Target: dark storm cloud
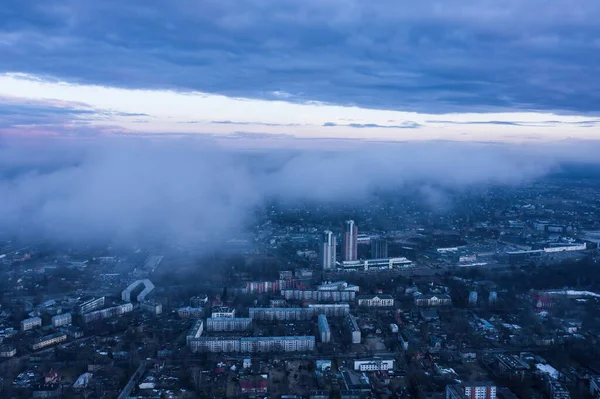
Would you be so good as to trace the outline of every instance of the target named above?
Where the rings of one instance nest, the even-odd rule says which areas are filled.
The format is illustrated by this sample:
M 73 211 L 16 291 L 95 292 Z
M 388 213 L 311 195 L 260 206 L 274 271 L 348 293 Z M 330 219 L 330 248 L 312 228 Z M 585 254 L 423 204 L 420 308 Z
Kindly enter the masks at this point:
M 194 90 L 246 97 L 279 98 L 300 102 L 316 101 L 380 108 L 424 111 L 433 113 L 502 110 L 562 110 L 578 113 L 600 113 L 600 23 L 600 2 L 587 0 L 447 0 L 443 1 L 353 0 L 293 0 L 282 2 L 262 0 L 175 0 L 166 2 L 157 0 L 41 1 L 3 0 L 0 6 L 0 71 L 30 73 L 72 81 L 124 87 Z
M 554 145 L 525 146 L 465 144 L 443 142 L 364 144 L 334 151 L 316 150 L 270 150 L 236 151 L 218 145 L 214 139 L 170 138 L 161 139 L 108 138 L 91 140 L 45 140 L 41 139 L 17 140 L 6 139 L 0 142 L 0 223 L 3 232 L 22 234 L 58 242 L 140 242 L 148 233 L 166 243 L 182 244 L 239 233 L 251 218 L 253 208 L 262 205 L 265 199 L 276 197 L 286 200 L 339 201 L 361 201 L 378 189 L 414 187 L 435 207 L 445 190 L 453 190 L 485 184 L 508 185 L 520 184 L 558 170 L 563 162 L 597 162 L 598 147 L 595 143 L 564 142 Z

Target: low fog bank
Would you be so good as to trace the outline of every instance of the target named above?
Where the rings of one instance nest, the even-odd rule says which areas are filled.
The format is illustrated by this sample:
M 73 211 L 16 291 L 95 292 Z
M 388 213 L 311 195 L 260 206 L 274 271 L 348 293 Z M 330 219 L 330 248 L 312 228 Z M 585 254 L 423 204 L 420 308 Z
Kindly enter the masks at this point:
M 88 140 L 52 140 L 0 143 L 0 232 L 30 238 L 42 239 L 58 244 L 104 242 L 138 242 L 141 236 L 151 236 L 166 244 L 186 244 L 239 234 L 251 219 L 254 209 L 268 199 L 353 202 L 367 199 L 376 190 L 414 187 L 435 208 L 444 189 L 454 190 L 482 185 L 518 185 L 561 171 L 561 164 L 597 163 L 598 146 L 593 143 L 568 142 L 535 146 L 438 142 L 363 144 L 355 148 L 314 150 L 277 149 L 246 151 L 229 149 L 210 141 L 191 139 L 175 139 L 158 141 L 121 139 L 92 139 Z

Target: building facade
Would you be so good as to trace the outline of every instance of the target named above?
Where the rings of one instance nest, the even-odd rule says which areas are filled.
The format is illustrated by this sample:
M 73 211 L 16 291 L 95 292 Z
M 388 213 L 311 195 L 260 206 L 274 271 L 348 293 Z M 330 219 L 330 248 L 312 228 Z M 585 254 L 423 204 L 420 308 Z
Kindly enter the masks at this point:
M 250 318 L 254 320 L 277 321 L 308 320 L 312 319 L 314 310 L 311 308 L 250 308 L 249 311 Z
M 99 297 L 97 298 L 92 298 L 85 300 L 81 301 L 80 303 L 76 305 L 75 309 L 76 313 L 80 314 L 84 314 L 102 308 L 105 304 L 105 297 Z
M 125 304 L 119 305 L 112 307 L 95 311 L 93 312 L 87 313 L 82 316 L 84 322 L 88 323 L 91 322 L 101 320 L 128 313 L 133 311 L 133 303 L 127 303 Z
M 355 317 L 353 315 L 349 314 L 346 317 L 346 323 L 352 343 L 355 344 L 360 344 L 361 342 L 361 331 L 359 327 Z
M 224 332 L 243 331 L 247 331 L 251 329 L 252 325 L 252 318 L 211 318 L 213 317 L 207 319 L 206 324 L 206 330 L 212 332 Z
M 184 318 L 199 318 L 203 317 L 204 313 L 204 308 L 200 307 L 199 308 L 189 307 L 184 307 L 177 310 L 179 317 Z
M 281 295 L 287 300 L 312 300 L 317 301 L 340 302 L 346 302 L 354 300 L 356 296 L 356 291 L 352 290 L 315 290 L 285 289 L 281 291 Z
M 367 359 L 363 360 L 354 360 L 354 371 L 384 371 L 393 370 L 394 366 L 394 360 L 372 359 Z
M 0 347 L 0 357 L 3 358 L 9 358 L 15 356 L 17 352 L 15 346 L 13 345 L 3 345 L 1 346 Z
M 456 385 L 448 385 L 446 388 L 446 399 L 496 399 L 496 394 L 497 390 L 495 385 L 487 383 L 468 383 L 470 384 Z
M 354 261 L 358 259 L 357 254 L 357 246 L 358 230 L 353 220 L 348 220 L 345 224 L 345 228 L 343 236 L 342 251 L 342 261 Z
M 31 350 L 37 350 L 53 345 L 63 342 L 67 340 L 67 335 L 63 333 L 55 333 L 57 334 L 48 335 L 34 340 L 31 346 Z
M 36 327 L 41 327 L 42 323 L 42 322 L 41 318 L 37 317 L 33 317 L 31 318 L 25 319 L 21 321 L 21 330 L 24 331 L 32 329 Z
M 394 306 L 394 300 L 392 296 L 387 294 L 383 295 L 382 294 L 378 295 L 368 295 L 358 296 L 357 301 L 359 306 L 372 307 L 390 307 Z
M 51 319 L 52 326 L 55 328 L 63 326 L 70 325 L 72 322 L 72 317 L 71 313 L 64 313 L 66 314 L 61 314 L 53 316 Z
M 211 317 L 214 318 L 235 318 L 235 309 L 225 306 L 223 306 L 213 307 Z
M 203 333 L 204 327 L 204 322 L 201 320 L 197 320 L 189 331 L 187 335 L 186 336 L 186 343 L 189 348 L 194 350 L 193 345 L 193 341 L 201 337 Z
M 143 279 L 135 281 L 129 285 L 126 289 L 122 291 L 122 300 L 125 302 L 131 302 L 131 295 L 139 286 L 143 286 L 145 288 L 137 295 L 136 299 L 138 302 L 142 302 L 146 300 L 147 296 L 153 291 L 155 287 L 152 282 L 148 279 Z
M 315 343 L 315 337 L 311 336 L 261 337 L 206 337 L 190 338 L 188 335 L 188 346 L 192 352 L 233 353 L 239 352 L 246 353 L 275 352 L 304 352 L 313 350 Z
M 450 296 L 445 294 L 440 295 L 422 295 L 415 297 L 415 305 L 420 306 L 431 306 L 429 307 L 438 306 L 448 306 L 452 304 L 452 300 Z
M 320 314 L 318 317 L 318 324 L 317 322 L 320 338 L 322 343 L 327 343 L 331 341 L 331 333 L 327 318 L 324 314 Z
M 349 304 L 345 303 L 340 303 L 338 304 L 309 304 L 308 308 L 312 309 L 314 315 L 318 315 L 323 314 L 328 317 L 343 317 L 349 314 L 350 310 Z
M 336 238 L 330 230 L 324 231 L 321 240 L 319 257 L 320 255 L 320 265 L 323 270 L 328 270 L 336 268 Z
M 358 271 L 362 270 L 366 271 L 371 270 L 401 269 L 413 267 L 413 262 L 405 257 L 399 257 L 397 258 L 367 259 L 362 260 L 344 261 L 336 263 L 338 267 L 346 271 Z

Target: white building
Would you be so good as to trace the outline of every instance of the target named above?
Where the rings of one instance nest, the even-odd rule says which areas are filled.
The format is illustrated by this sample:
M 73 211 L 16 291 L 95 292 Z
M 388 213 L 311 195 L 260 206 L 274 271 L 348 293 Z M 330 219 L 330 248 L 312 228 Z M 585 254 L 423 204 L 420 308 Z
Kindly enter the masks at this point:
M 345 270 L 359 270 L 382 269 L 399 269 L 413 267 L 413 262 L 405 257 L 398 257 L 396 258 L 368 259 L 364 260 L 341 261 L 336 263 L 338 267 Z
M 224 306 L 220 306 L 212 309 L 212 312 L 211 317 L 214 318 L 235 318 L 235 309 L 228 307 Z
M 207 331 L 214 332 L 214 331 L 221 332 L 246 331 L 250 329 L 252 325 L 252 318 L 211 318 L 213 317 L 207 319 L 206 326 Z
M 544 252 L 547 253 L 556 253 L 561 252 L 580 251 L 585 250 L 587 249 L 587 245 L 586 243 L 583 243 L 579 244 L 573 244 L 569 245 L 553 246 L 544 248 Z
M 446 399 L 461 399 L 465 398 L 476 399 L 496 399 L 496 394 L 497 390 L 495 385 L 487 383 L 470 383 L 462 385 L 448 385 L 446 388 Z
M 37 317 L 33 317 L 31 318 L 25 319 L 21 321 L 21 330 L 24 331 L 32 329 L 36 327 L 41 327 L 42 323 L 42 322 L 41 318 Z
M 83 300 L 75 306 L 75 313 L 83 314 L 102 308 L 105 304 L 105 298 L 104 296 L 96 298 L 88 298 Z
M 336 238 L 331 231 L 327 230 L 323 232 L 322 240 L 320 244 L 320 264 L 323 270 L 330 270 L 335 268 L 336 264 Z
M 149 294 L 153 291 L 155 287 L 152 282 L 148 279 L 144 279 L 142 280 L 138 280 L 130 284 L 126 289 L 122 291 L 122 300 L 126 302 L 130 302 L 132 293 L 138 286 L 143 285 L 144 289 L 138 294 L 136 298 L 138 302 L 143 302 Z
M 318 317 L 318 327 L 320 338 L 322 343 L 327 343 L 331 341 L 331 333 L 327 318 L 324 314 L 320 314 Z
M 385 371 L 392 370 L 394 366 L 394 360 L 372 359 L 367 359 L 363 360 L 354 360 L 354 371 Z
M 394 300 L 392 296 L 387 294 L 383 295 L 381 294 L 379 295 L 362 295 L 357 298 L 359 306 L 374 307 L 390 307 L 394 306 Z
M 448 306 L 452 304 L 452 300 L 450 296 L 445 294 L 440 295 L 422 295 L 415 297 L 415 305 L 420 306 Z
M 61 314 L 53 316 L 51 319 L 52 326 L 55 328 L 63 326 L 70 325 L 72 322 L 72 317 L 71 313 L 64 313 L 66 314 Z

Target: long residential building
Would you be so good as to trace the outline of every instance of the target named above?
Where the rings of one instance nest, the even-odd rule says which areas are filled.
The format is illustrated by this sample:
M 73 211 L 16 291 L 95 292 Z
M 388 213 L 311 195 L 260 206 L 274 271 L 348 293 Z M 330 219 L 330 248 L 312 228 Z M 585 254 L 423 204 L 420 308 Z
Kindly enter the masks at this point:
M 246 283 L 246 293 L 259 293 L 278 292 L 283 289 L 292 288 L 302 284 L 299 280 L 293 279 L 279 279 L 281 280 L 269 281 L 254 281 Z
M 74 309 L 76 313 L 81 314 L 89 313 L 89 312 L 97 310 L 101 308 L 105 305 L 105 297 L 104 296 L 96 298 L 94 297 L 81 300 L 75 307 Z
M 254 320 L 277 321 L 289 321 L 296 320 L 300 321 L 305 320 L 310 320 L 314 314 L 314 310 L 311 308 L 249 308 L 249 317 Z
M 112 307 L 95 311 L 93 312 L 87 313 L 82 316 L 83 321 L 87 323 L 104 319 L 124 314 L 133 311 L 133 303 L 127 303 Z
M 315 337 L 311 336 L 285 336 L 283 337 L 210 337 L 188 338 L 188 345 L 192 352 L 221 352 L 228 353 L 235 352 L 248 353 L 271 352 L 304 352 L 313 350 L 315 343 Z
M 341 317 L 345 316 L 350 313 L 350 308 L 349 304 L 345 303 L 338 303 L 334 304 L 309 304 L 308 308 L 313 310 L 313 314 L 316 315 L 323 314 L 328 317 Z
M 353 301 L 356 296 L 356 292 L 353 290 L 328 290 L 310 289 L 306 290 L 296 289 L 285 289 L 281 291 L 281 295 L 287 300 L 308 300 L 332 302 L 344 302 Z
M 349 284 L 345 281 L 335 281 L 333 282 L 325 282 L 317 286 L 317 290 L 324 291 L 355 291 L 359 293 L 360 287 L 355 285 Z
M 221 332 L 246 331 L 252 328 L 252 318 L 214 318 L 210 317 L 212 318 L 207 318 L 206 325 L 207 331 L 214 332 L 214 331 Z
M 318 327 L 320 338 L 322 343 L 327 343 L 331 341 L 331 333 L 327 318 L 324 314 L 320 314 L 318 317 Z
M 186 342 L 187 346 L 191 349 L 193 349 L 193 342 L 202 336 L 204 328 L 204 324 L 202 320 L 197 320 L 189 331 L 186 337 Z
M 31 345 L 31 350 L 36 350 L 40 349 L 63 342 L 67 340 L 67 335 L 63 333 L 56 333 L 39 338 L 33 341 Z

